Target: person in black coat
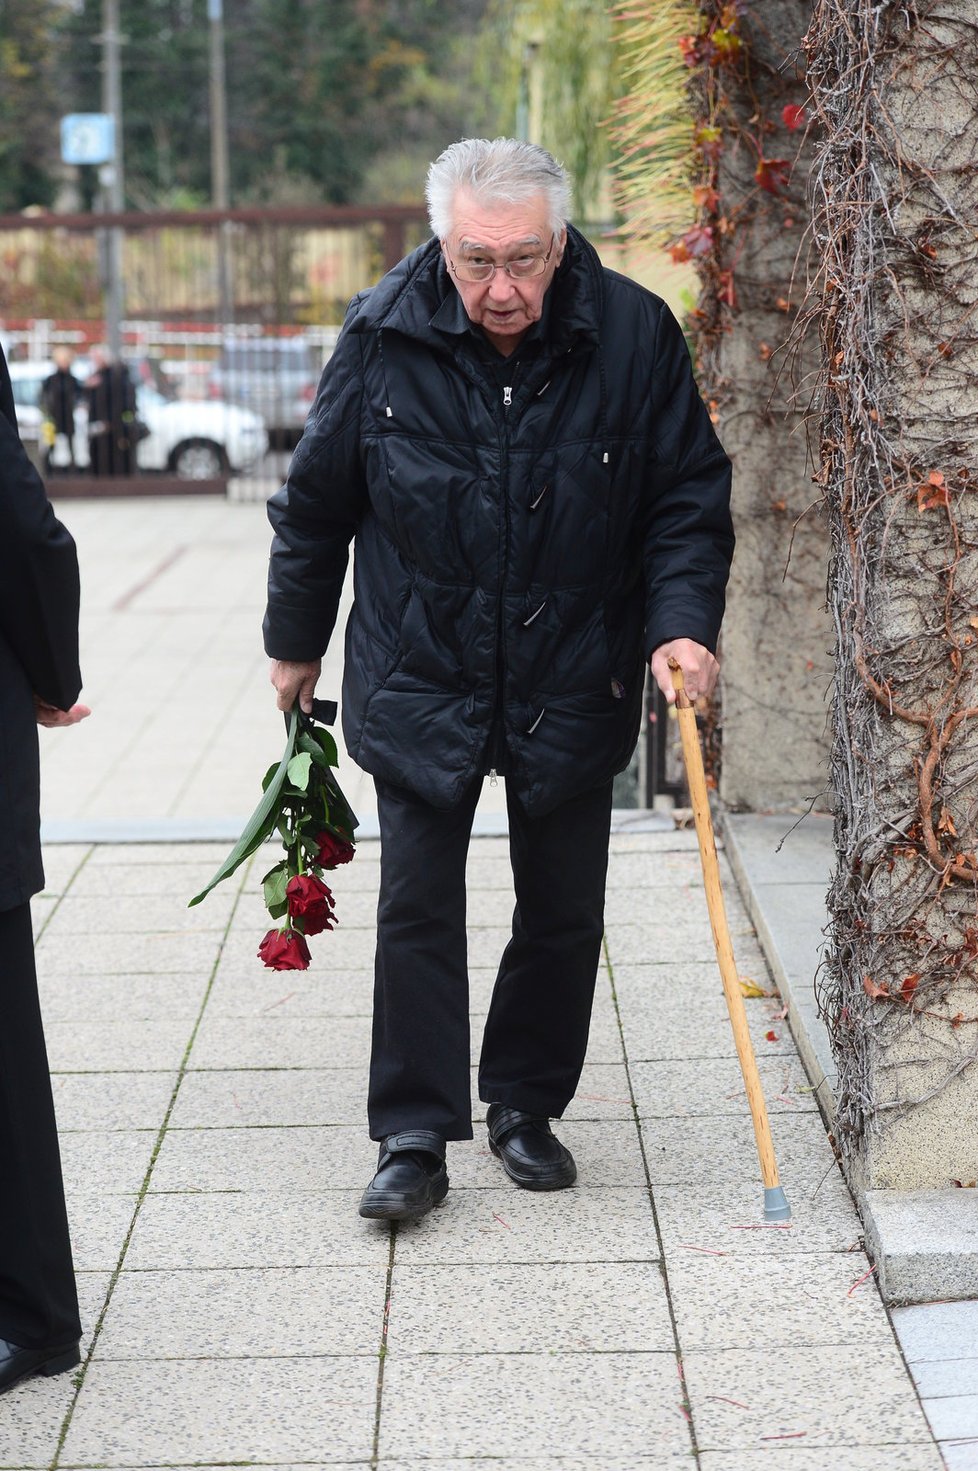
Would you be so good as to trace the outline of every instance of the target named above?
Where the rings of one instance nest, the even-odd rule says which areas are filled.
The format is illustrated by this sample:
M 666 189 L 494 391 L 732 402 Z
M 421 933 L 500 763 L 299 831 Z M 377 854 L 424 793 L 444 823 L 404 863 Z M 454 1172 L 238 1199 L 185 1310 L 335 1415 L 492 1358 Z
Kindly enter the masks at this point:
M 8 371 L 0 351 L 0 1182 L 0 1392 L 32 1373 L 57 1374 L 78 1364 L 80 1328 L 53 1104 L 38 998 L 29 900 L 44 885 L 39 834 L 39 761 L 37 725 L 70 726 L 91 712 L 76 702 L 81 683 L 78 661 L 79 578 L 74 541 L 54 515 L 43 486 L 18 438 Z
M 49 474 L 57 468 L 76 468 L 74 446 L 75 424 L 75 412 L 81 397 L 81 386 L 71 371 L 72 354 L 68 348 L 58 347 L 52 352 L 56 370 L 46 378 L 41 386 L 40 403 L 51 438 L 46 451 L 45 468 Z M 58 466 L 54 462 L 57 436 L 64 436 L 68 453 L 59 457 Z
M 87 404 L 90 469 L 94 476 L 132 476 L 136 471 L 137 415 L 136 389 L 124 362 L 114 360 L 106 347 L 98 346 L 92 349 L 94 371 L 85 384 Z
M 280 708 L 309 707 L 336 616 L 351 540 L 356 538 L 355 601 L 346 635 L 342 725 L 351 756 L 376 779 L 382 846 L 373 1040 L 368 1107 L 371 1137 L 380 1142 L 378 1169 L 361 1202 L 361 1215 L 393 1219 L 424 1214 L 447 1193 L 446 1141 L 471 1137 L 464 867 L 473 816 L 484 776 L 504 775 L 517 906 L 485 1025 L 479 1073 L 491 1148 L 517 1185 L 548 1191 L 574 1183 L 575 1163 L 549 1127 L 574 1095 L 585 1053 L 602 932 L 613 776 L 627 765 L 639 734 L 646 667 L 672 699 L 668 657 L 679 659 L 691 698 L 711 693 L 733 538 L 729 509 L 730 467 L 695 385 L 682 331 L 660 298 L 602 266 L 592 246 L 569 223 L 567 174 L 543 148 L 510 140 L 466 140 L 447 149 L 429 170 L 427 202 L 434 236 L 353 302 L 284 486 L 268 504 L 273 536 L 264 640 Z

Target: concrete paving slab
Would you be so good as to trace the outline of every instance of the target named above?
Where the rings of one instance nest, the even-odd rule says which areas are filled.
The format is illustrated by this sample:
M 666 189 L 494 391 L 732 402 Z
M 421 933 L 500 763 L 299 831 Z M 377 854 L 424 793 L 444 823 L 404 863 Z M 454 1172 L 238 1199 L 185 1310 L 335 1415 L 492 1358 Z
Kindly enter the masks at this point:
M 153 1130 L 162 1126 L 176 1083 L 176 1072 L 121 1073 L 55 1074 L 52 1078 L 53 1093 L 60 1131 L 64 1133 L 91 1130 Z
M 46 847 L 43 858 L 45 884 L 43 891 L 44 896 L 61 895 L 77 881 L 84 869 L 85 863 L 92 851 L 92 844 L 67 844 L 55 847 Z
M 91 1131 L 69 1132 L 60 1137 L 60 1148 L 65 1192 L 68 1199 L 76 1195 L 134 1195 L 141 1189 L 157 1138 L 157 1130 L 138 1131 Z
M 169 1125 L 170 1129 L 225 1128 L 252 1126 L 359 1125 L 365 1132 L 367 1082 L 365 1069 L 356 1067 L 331 1069 L 233 1070 L 187 1073 L 182 1081 Z
M 160 975 L 195 971 L 209 975 L 219 954 L 221 935 L 215 932 L 184 934 L 148 931 L 143 933 L 117 935 L 101 933 L 79 937 L 70 945 L 45 933 L 38 946 L 38 968 L 53 974 L 75 975 L 149 973 Z
M 585 1062 L 577 1092 L 564 1114 L 564 1118 L 571 1121 L 634 1120 L 634 1113 L 629 1087 L 628 1073 L 624 1064 L 613 1063 Z M 485 1117 L 486 1104 L 476 1103 L 474 1117 L 481 1119 Z
M 789 1439 L 804 1442 L 804 1449 L 859 1446 L 931 1444 L 931 1434 L 917 1398 L 908 1392 L 906 1371 L 893 1339 L 858 1345 L 835 1345 L 816 1348 L 779 1347 L 777 1351 L 777 1372 L 773 1374 L 771 1349 L 733 1349 L 716 1352 L 692 1352 L 683 1354 L 684 1372 L 700 1451 L 783 1450 Z
M 77 1272 L 113 1271 L 117 1267 L 136 1212 L 138 1199 L 136 1195 L 87 1193 L 83 1190 L 75 1190 L 68 1195 L 67 1206 L 74 1264 Z
M 516 1190 L 507 1179 L 481 1188 L 461 1189 L 453 1181 L 449 1197 L 450 1207 L 419 1220 L 398 1225 L 396 1262 L 406 1267 L 443 1263 L 480 1263 L 653 1262 L 659 1254 L 653 1213 L 647 1190 L 638 1186 L 567 1190 L 552 1194 Z
M 377 1364 L 370 1356 L 339 1357 L 94 1363 L 90 1368 L 72 1418 L 61 1459 L 65 1465 L 131 1466 L 250 1462 L 280 1464 L 286 1460 L 339 1459 L 370 1462 L 375 1415 Z
M 369 1266 L 302 1267 L 123 1271 L 118 1278 L 107 1318 L 95 1350 L 95 1360 L 256 1359 L 328 1355 L 377 1354 L 381 1340 L 386 1292 L 387 1263 Z M 167 1325 L 161 1340 L 160 1323 Z
M 521 1458 L 517 1460 L 472 1458 L 458 1459 L 426 1458 L 422 1461 L 384 1458 L 378 1462 L 378 1471 L 448 1471 L 635 1471 L 636 1467 L 661 1468 L 665 1471 L 693 1471 L 695 1460 L 691 1450 L 674 1454 L 659 1451 L 646 1455 L 631 1455 L 625 1460 L 616 1457 L 610 1458 L 544 1457 Z
M 364 1266 L 388 1268 L 391 1235 L 387 1226 L 372 1228 L 356 1214 L 366 1176 L 354 1186 L 317 1193 L 259 1190 L 248 1192 L 149 1195 L 143 1200 L 125 1261 L 127 1271 L 248 1268 L 326 1267 Z
M 833 1463 L 842 1471 L 944 1471 L 945 1464 L 935 1444 L 916 1444 L 882 1443 L 871 1447 L 847 1446 L 839 1451 Z M 823 1450 L 790 1449 L 787 1444 L 782 1448 L 771 1448 L 755 1451 L 738 1450 L 734 1453 L 706 1451 L 699 1456 L 701 1471 L 826 1471 L 826 1457 Z
M 57 1451 L 62 1426 L 71 1407 L 75 1392 L 72 1373 L 47 1378 L 36 1375 L 5 1393 L 0 1418 L 0 1467 L 14 1471 L 30 1471 L 34 1468 L 49 1468 Z
M 557 1132 L 574 1156 L 578 1170 L 578 1188 L 613 1186 L 643 1186 L 646 1180 L 635 1123 L 622 1121 L 582 1122 L 568 1120 L 561 1122 Z M 452 1183 L 460 1188 L 495 1187 L 505 1176 L 501 1164 L 490 1152 L 484 1131 L 477 1127 L 475 1140 L 449 1145 L 448 1168 Z
M 707 1255 L 666 1243 L 666 1268 L 682 1352 L 819 1347 L 825 1345 L 892 1344 L 892 1332 L 873 1280 L 866 1278 L 870 1265 L 862 1253 L 821 1255 L 812 1253 L 779 1256 Z
M 969 1394 L 923 1399 L 923 1406 L 934 1435 L 939 1441 L 968 1439 L 978 1444 L 978 1391 Z
M 281 1190 L 319 1193 L 326 1189 L 363 1189 L 376 1167 L 377 1148 L 360 1128 L 246 1128 L 167 1131 L 148 1187 L 152 1193 L 212 1191 L 252 1192 Z
M 686 1061 L 665 1060 L 633 1063 L 630 1071 L 639 1118 L 661 1118 L 704 1115 L 740 1115 L 750 1112 L 740 1067 L 736 1058 L 713 1058 L 705 1069 L 701 1059 Z M 798 1059 L 788 1056 L 774 1058 L 757 1055 L 758 1070 L 769 1114 L 814 1112 L 817 1108 L 807 1077 Z
M 759 1194 L 761 1178 L 752 1126 L 749 1118 L 713 1117 L 645 1121 L 642 1131 L 653 1185 L 676 1184 L 719 1186 L 722 1182 L 757 1182 Z M 809 1114 L 771 1115 L 771 1131 L 782 1184 L 790 1201 L 794 1181 L 804 1182 L 819 1181 L 837 1169 L 835 1159 L 818 1116 Z
M 669 1354 L 563 1353 L 556 1351 L 536 1362 L 530 1376 L 525 1354 L 438 1357 L 439 1449 L 451 1458 L 490 1456 L 527 1460 L 554 1455 L 619 1458 L 647 1454 L 651 1445 L 672 1455 L 689 1449 L 689 1429 L 681 1411 L 675 1356 Z M 429 1356 L 390 1355 L 386 1361 L 379 1458 L 410 1460 L 424 1457 L 430 1447 L 432 1362 Z M 499 1406 L 519 1402 L 519 1416 L 501 1415 Z
M 978 1442 L 971 1440 L 960 1443 L 956 1443 L 952 1441 L 945 1441 L 941 1443 L 941 1450 L 946 1471 L 978 1471 Z
M 133 1021 L 127 1018 L 123 1020 L 87 1020 L 57 1021 L 45 1026 L 49 1063 L 53 1072 L 80 1072 L 103 1073 L 114 1071 L 127 1072 L 143 1069 L 172 1073 L 180 1066 L 193 1031 L 193 1019 Z
M 157 867 L 172 865 L 194 869 L 205 884 L 229 851 L 225 841 L 202 841 L 182 843 L 160 842 L 113 844 L 102 844 L 94 848 L 89 861 L 94 868 L 106 867 Z
M 42 969 L 39 975 L 39 992 L 46 1026 L 64 1022 L 108 1022 L 136 1024 L 152 1020 L 184 1021 L 187 1040 L 207 990 L 208 975 L 199 973 L 171 974 L 162 979 L 154 975 L 90 975 L 82 977 L 65 974 L 52 975 Z
M 960 1395 L 969 1395 L 978 1392 L 978 1344 L 978 1340 L 971 1345 L 969 1356 L 927 1361 L 918 1360 L 911 1362 L 910 1367 L 918 1392 L 923 1400 Z
M 373 988 L 373 969 L 328 971 L 318 970 L 275 972 L 256 964 L 243 965 L 221 957 L 208 1002 L 208 1017 L 257 1017 L 274 1014 L 307 1018 L 320 1017 L 370 1016 L 372 1010 Z
M 114 936 L 124 934 L 142 935 L 148 931 L 183 934 L 226 930 L 236 898 L 231 890 L 213 892 L 205 903 L 188 909 L 186 894 L 166 894 L 118 895 L 101 904 L 93 904 L 89 896 L 70 893 L 62 898 L 46 932 L 49 941 L 71 945 L 76 936 L 91 935 Z
M 907 1360 L 911 1364 L 978 1357 L 978 1301 L 952 1301 L 923 1304 L 907 1307 L 894 1307 L 891 1314 L 894 1327 Z
M 805 1186 L 793 1185 L 788 1194 L 792 1215 L 787 1223 L 765 1223 L 760 1217 L 764 1197 L 760 1183 L 740 1181 L 718 1186 L 656 1185 L 655 1200 L 660 1230 L 667 1251 L 683 1244 L 709 1251 L 721 1250 L 728 1255 L 781 1256 L 788 1253 L 847 1252 L 860 1244 L 861 1224 L 841 1174 L 836 1171 L 819 1186 L 817 1181 Z
M 366 1068 L 369 1056 L 370 1020 L 365 1016 L 327 1018 L 279 1015 L 274 1011 L 257 1018 L 230 1018 L 206 1015 L 197 1034 L 189 1061 L 191 1069 L 318 1068 L 336 1066 Z M 271 972 L 275 978 L 273 995 L 279 995 L 282 973 Z
M 674 1340 L 665 1283 L 657 1263 L 540 1263 L 459 1265 L 442 1262 L 433 1266 L 406 1265 L 396 1256 L 391 1287 L 388 1352 L 394 1356 L 496 1353 L 543 1354 L 558 1348 L 563 1352 L 673 1352 Z
M 170 898 L 176 906 L 185 905 L 207 882 L 218 865 L 212 861 L 190 861 L 186 855 L 193 853 L 195 845 L 183 844 L 173 845 L 172 852 L 183 856 L 168 862 L 144 860 L 144 846 L 131 843 L 115 851 L 128 855 L 128 862 L 88 863 L 75 874 L 70 890 L 70 898 L 77 899 L 115 901 L 131 897 Z M 233 895 L 240 890 L 241 871 L 212 894 L 197 908 L 206 914 L 213 900 L 224 894 Z M 44 853 L 60 853 L 62 849 L 48 846 Z M 104 908 L 91 904 L 93 912 L 102 913 Z
M 688 986 L 681 977 L 672 977 L 668 967 L 645 967 L 649 974 L 638 975 L 639 967 L 631 969 L 624 979 L 616 967 L 614 978 L 627 1054 L 631 1062 L 699 1058 L 703 1059 L 732 1058 L 735 1054 L 731 1027 L 719 975 L 714 965 L 708 976 Z M 777 997 L 748 999 L 744 1002 L 754 1053 L 762 1057 L 796 1057 L 794 1038 L 779 1016 L 783 1005 Z M 766 1036 L 771 1030 L 776 1034 L 774 1042 Z M 762 976 L 759 984 L 768 985 L 767 978 Z

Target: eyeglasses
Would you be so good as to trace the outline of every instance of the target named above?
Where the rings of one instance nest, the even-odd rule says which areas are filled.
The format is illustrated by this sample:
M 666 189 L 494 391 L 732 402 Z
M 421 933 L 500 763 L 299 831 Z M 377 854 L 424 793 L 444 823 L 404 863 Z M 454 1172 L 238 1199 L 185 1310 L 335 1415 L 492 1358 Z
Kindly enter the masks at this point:
M 453 272 L 459 280 L 473 283 L 490 281 L 497 270 L 502 270 L 513 279 L 522 280 L 538 277 L 544 273 L 551 257 L 557 238 L 553 234 L 550 247 L 545 256 L 528 254 L 500 264 L 480 258 L 462 260 L 456 263 L 451 256 L 447 256 Z

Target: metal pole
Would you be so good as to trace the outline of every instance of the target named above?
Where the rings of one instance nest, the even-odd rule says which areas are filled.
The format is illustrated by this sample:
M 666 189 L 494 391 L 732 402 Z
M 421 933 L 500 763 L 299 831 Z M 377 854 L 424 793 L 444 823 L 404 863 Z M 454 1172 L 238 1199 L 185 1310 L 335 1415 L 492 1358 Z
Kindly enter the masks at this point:
M 227 210 L 230 204 L 229 181 L 229 151 L 228 144 L 224 42 L 223 0 L 208 0 L 209 36 L 212 203 L 216 209 Z M 218 300 L 219 318 L 223 325 L 231 319 L 231 285 L 229 223 L 225 221 L 218 226 L 217 247 Z
M 114 159 L 107 172 L 107 198 L 110 211 L 121 212 L 124 208 L 124 174 L 119 15 L 119 0 L 103 0 L 103 29 L 101 38 L 103 49 L 102 84 L 103 111 L 113 118 L 115 149 Z M 116 359 L 121 355 L 121 325 L 123 314 L 122 249 L 122 229 L 113 226 L 107 233 L 107 258 L 105 311 L 107 344 Z

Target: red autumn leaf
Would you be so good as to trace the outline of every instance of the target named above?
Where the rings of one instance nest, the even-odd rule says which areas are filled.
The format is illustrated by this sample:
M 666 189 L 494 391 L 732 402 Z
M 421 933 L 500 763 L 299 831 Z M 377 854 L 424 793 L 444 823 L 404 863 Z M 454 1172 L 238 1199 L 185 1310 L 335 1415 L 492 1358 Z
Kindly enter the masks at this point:
M 952 837 L 956 837 L 958 834 L 952 816 L 946 807 L 942 807 L 941 815 L 938 824 L 938 830 Z
M 918 511 L 922 513 L 927 510 L 941 506 L 947 506 L 949 502 L 948 491 L 943 473 L 936 470 L 931 470 L 928 475 L 927 480 L 919 485 L 917 490 L 918 506 Z
M 777 158 L 766 159 L 762 157 L 759 161 L 755 173 L 755 180 L 761 188 L 775 196 L 786 185 L 791 169 L 791 159 Z
M 702 38 L 689 35 L 685 35 L 678 38 L 678 45 L 680 49 L 685 63 L 688 67 L 693 68 L 703 60 L 703 45 Z
M 788 104 L 782 108 L 782 119 L 789 131 L 794 132 L 804 123 L 805 114 L 804 106 Z
M 720 303 L 728 306 L 735 310 L 737 305 L 733 271 L 728 269 L 720 272 L 717 299 Z
M 693 201 L 696 205 L 710 213 L 714 213 L 718 207 L 719 197 L 717 190 L 710 185 L 697 185 L 692 192 Z
M 771 1042 L 775 1042 L 779 1040 L 778 1034 L 773 1030 L 768 1030 L 765 1035 L 765 1040 Z
M 865 992 L 870 999 L 890 998 L 890 993 L 886 987 L 879 985 L 873 981 L 871 977 L 867 974 L 864 978 L 863 986 Z
M 710 253 L 713 245 L 713 232 L 711 226 L 694 226 L 681 237 L 682 241 L 685 245 L 690 258 L 694 259 L 702 257 Z
M 901 997 L 907 1002 L 911 1001 L 921 978 L 921 973 L 912 973 L 904 978 L 900 988 Z

